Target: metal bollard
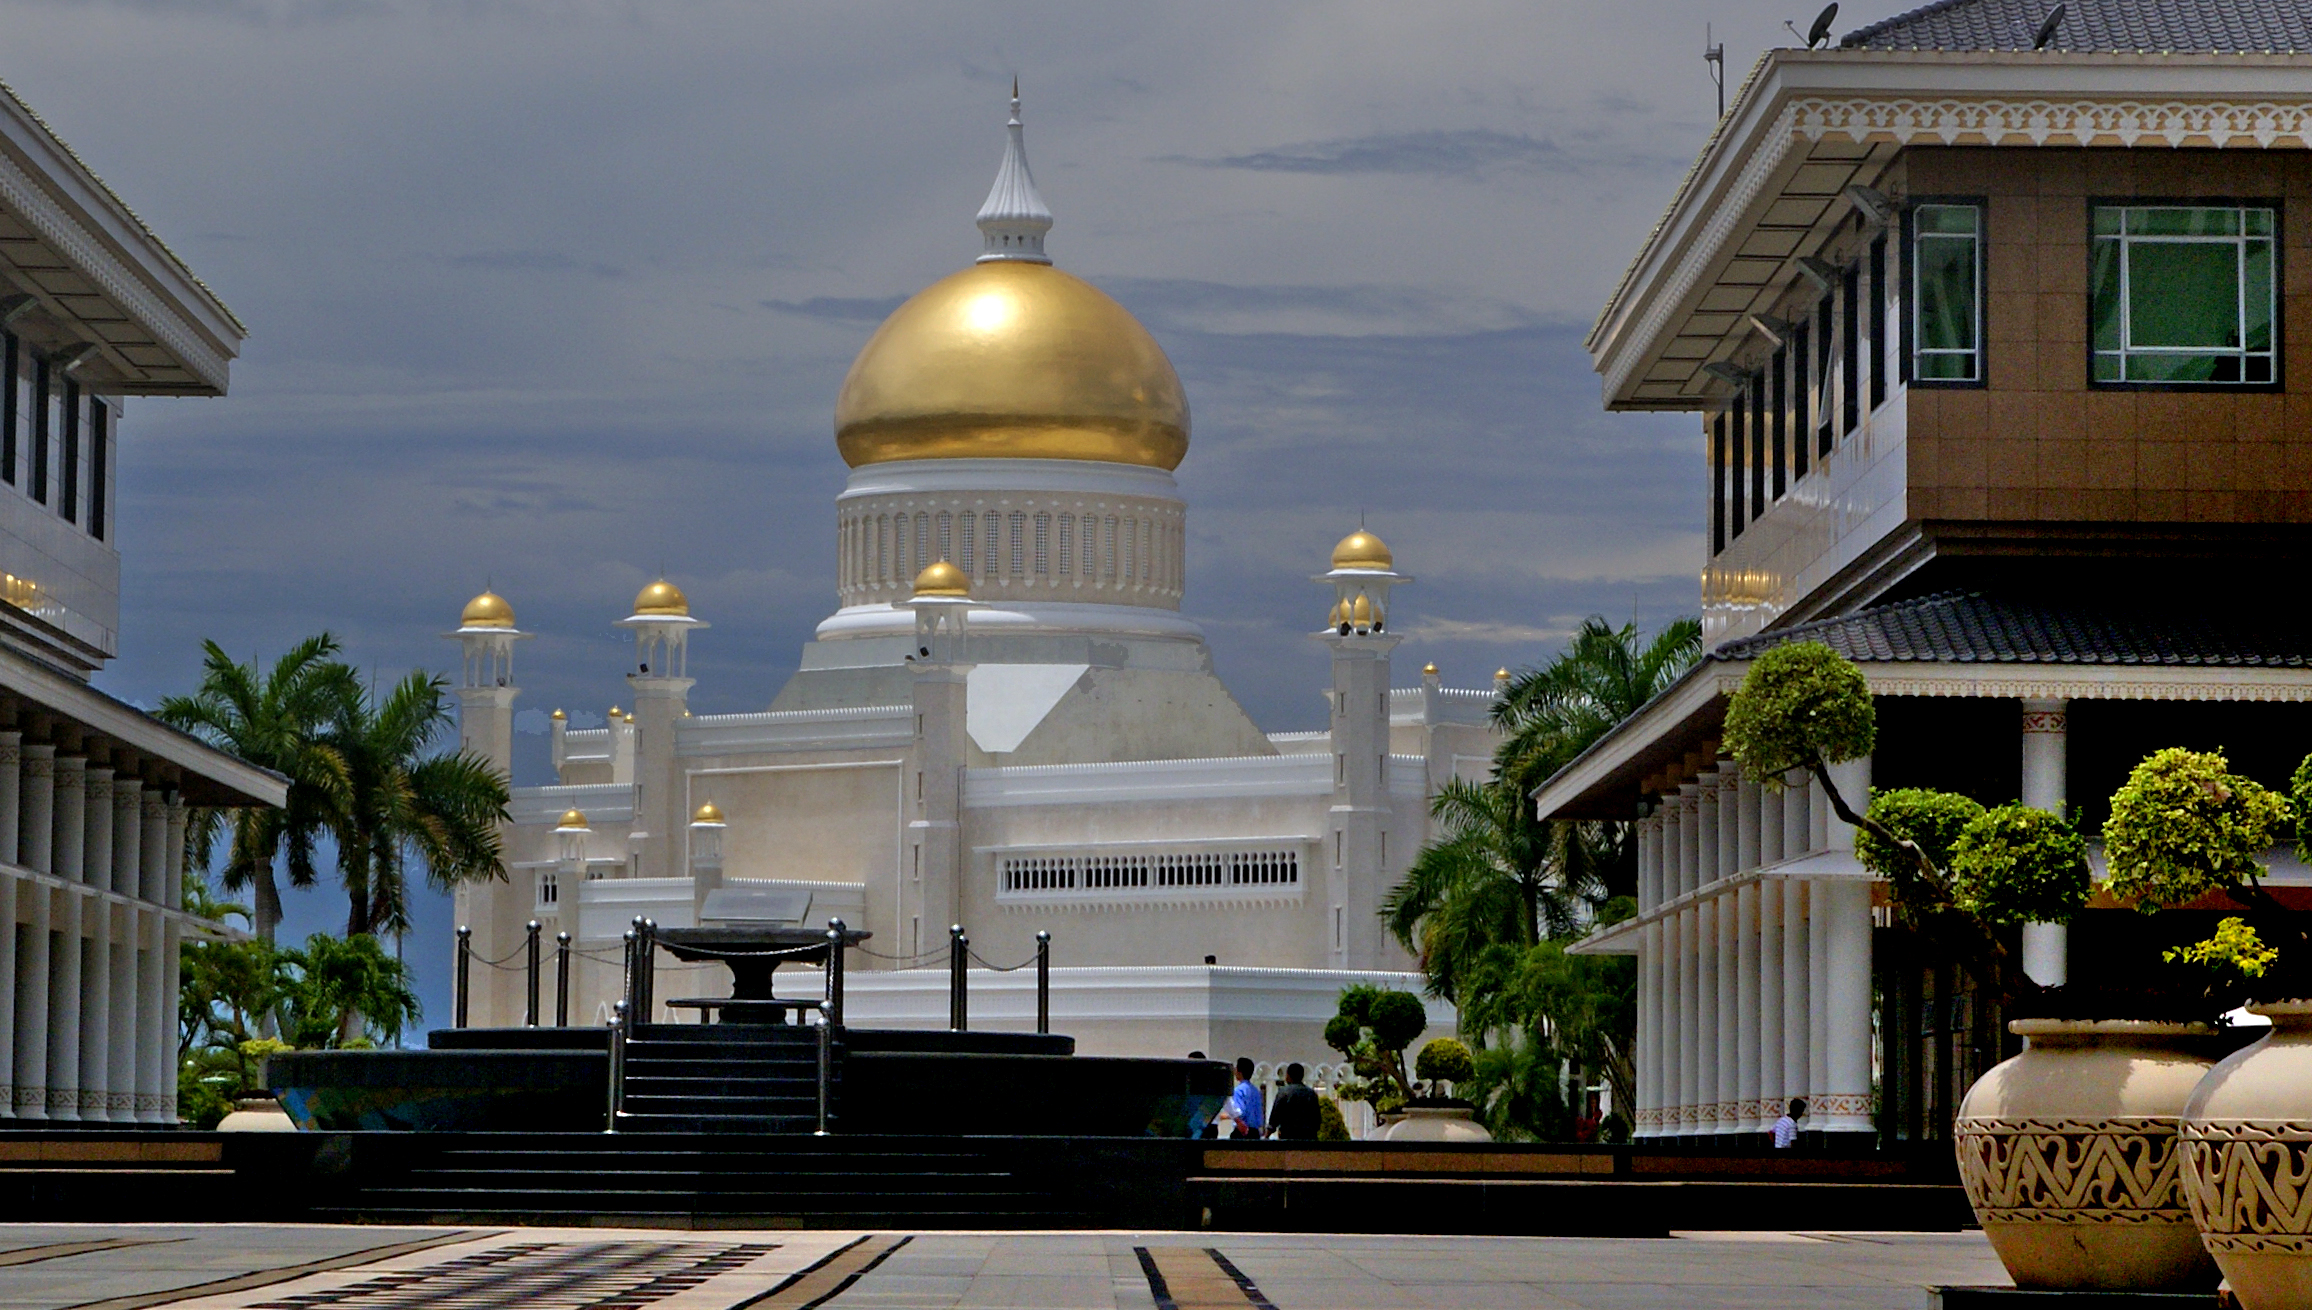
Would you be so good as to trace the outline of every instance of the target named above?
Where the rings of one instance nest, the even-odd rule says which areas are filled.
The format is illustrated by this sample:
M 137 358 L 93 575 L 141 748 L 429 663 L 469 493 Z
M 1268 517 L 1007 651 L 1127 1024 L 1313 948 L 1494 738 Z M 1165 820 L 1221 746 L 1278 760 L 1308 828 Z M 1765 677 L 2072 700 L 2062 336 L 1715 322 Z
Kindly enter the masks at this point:
M 640 1003 L 631 1022 L 635 1026 L 652 1022 L 655 1011 L 655 937 L 657 925 L 654 920 L 646 918 L 642 920 L 640 946 L 641 959 L 638 973 Z
M 455 980 L 454 1028 L 461 1029 L 468 1027 L 470 987 L 470 965 L 472 954 L 470 926 L 459 926 L 456 930 L 457 946 Z
M 1050 1034 L 1050 932 L 1040 931 L 1036 934 L 1037 998 L 1037 1034 Z
M 957 1032 L 968 1031 L 966 968 L 968 941 L 962 925 L 951 925 L 950 976 L 950 1030 Z
M 567 931 L 557 933 L 555 1027 L 565 1029 L 568 1025 L 569 988 L 571 953 L 571 937 Z
M 540 1007 L 540 939 L 541 925 L 534 919 L 527 922 L 525 949 L 525 1001 L 524 1026 L 530 1028 L 539 1027 Z
M 626 1052 L 626 1003 L 621 1000 L 614 1003 L 612 1015 L 608 1021 L 608 1074 L 606 1096 L 606 1133 L 618 1132 L 618 1119 L 622 1112 L 624 1071 Z
M 830 1021 L 838 1026 L 842 1023 L 844 991 L 845 952 L 847 935 L 845 922 L 839 918 L 830 918 L 827 936 L 829 944 L 825 970 L 825 999 L 829 1009 Z
M 621 985 L 621 1001 L 631 1009 L 635 993 L 635 977 L 639 931 L 639 918 L 634 925 L 624 935 L 624 948 Z
M 831 1019 L 831 1007 L 823 1001 L 819 1006 L 817 1086 L 818 1095 L 816 1136 L 828 1136 L 830 1131 L 830 1086 L 832 1070 L 832 1044 L 834 1028 Z

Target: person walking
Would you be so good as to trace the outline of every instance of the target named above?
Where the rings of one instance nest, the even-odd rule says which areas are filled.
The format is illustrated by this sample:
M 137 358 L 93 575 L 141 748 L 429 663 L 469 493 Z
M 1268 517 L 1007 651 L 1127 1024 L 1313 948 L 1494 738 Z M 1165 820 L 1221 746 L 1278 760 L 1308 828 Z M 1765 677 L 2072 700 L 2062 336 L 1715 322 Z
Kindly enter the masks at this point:
M 1315 1141 L 1319 1134 L 1320 1121 L 1319 1096 L 1304 1083 L 1305 1067 L 1296 1062 L 1287 1065 L 1284 1071 L 1285 1084 L 1277 1093 L 1271 1113 L 1271 1136 L 1281 1140 Z
M 1239 1138 L 1258 1138 L 1264 1135 L 1266 1117 L 1263 1093 L 1253 1081 L 1255 1063 L 1248 1057 L 1239 1057 L 1234 1065 L 1237 1082 L 1230 1099 L 1230 1113 L 1237 1124 L 1231 1136 Z
M 1785 1114 L 1776 1120 L 1772 1127 L 1772 1143 L 1775 1150 L 1787 1150 L 1795 1147 L 1799 1133 L 1798 1123 L 1807 1113 L 1807 1102 L 1802 1098 L 1793 1098 L 1788 1103 Z

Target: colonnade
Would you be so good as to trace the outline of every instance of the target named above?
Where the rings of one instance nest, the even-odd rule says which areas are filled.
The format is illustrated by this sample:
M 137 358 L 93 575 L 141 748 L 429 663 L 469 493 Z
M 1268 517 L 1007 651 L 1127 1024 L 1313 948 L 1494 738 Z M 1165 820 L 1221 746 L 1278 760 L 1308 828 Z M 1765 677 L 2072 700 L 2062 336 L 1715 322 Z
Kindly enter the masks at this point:
M 1767 1132 L 1792 1096 L 1809 1100 L 1806 1130 L 1833 1133 L 1874 1131 L 1871 1101 L 1871 885 L 1856 865 L 1831 853 L 1853 849 L 1852 829 L 1836 819 L 1819 784 L 1796 772 L 1769 788 L 1723 758 L 1663 795 L 1655 811 L 1639 823 L 1638 1017 L 1636 1134 L 1653 1138 Z M 1842 796 L 1855 805 L 1868 797 L 1868 761 L 1863 759 L 1833 770 Z
M 18 731 L 0 731 L 0 923 L 11 930 L 0 933 L 0 1107 L 21 1120 L 167 1124 L 176 1119 L 176 1023 L 182 917 L 166 912 L 181 907 L 186 808 L 174 793 L 50 743 L 26 743 Z

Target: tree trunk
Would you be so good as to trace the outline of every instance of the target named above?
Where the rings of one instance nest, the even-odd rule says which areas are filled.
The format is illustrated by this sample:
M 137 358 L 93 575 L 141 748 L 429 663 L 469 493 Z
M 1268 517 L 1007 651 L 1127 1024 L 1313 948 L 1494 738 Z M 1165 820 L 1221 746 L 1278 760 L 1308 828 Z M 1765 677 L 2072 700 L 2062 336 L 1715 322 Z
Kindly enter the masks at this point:
M 279 891 L 272 868 L 268 865 L 253 871 L 252 880 L 254 906 L 252 915 L 254 932 L 258 939 L 269 945 L 275 944 L 278 926 L 282 919 L 283 913 Z

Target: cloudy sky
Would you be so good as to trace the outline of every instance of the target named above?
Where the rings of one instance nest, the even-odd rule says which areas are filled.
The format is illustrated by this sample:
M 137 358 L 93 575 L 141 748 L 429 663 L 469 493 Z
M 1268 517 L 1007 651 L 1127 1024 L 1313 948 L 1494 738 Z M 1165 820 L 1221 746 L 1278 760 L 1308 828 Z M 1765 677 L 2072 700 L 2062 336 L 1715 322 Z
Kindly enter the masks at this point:
M 1010 78 L 1022 78 L 1031 165 L 1055 214 L 1054 259 L 1120 298 L 1169 351 L 1190 392 L 1196 432 L 1179 476 L 1191 508 L 1186 610 L 1206 626 L 1221 674 L 1270 731 L 1321 727 L 1318 569 L 1361 512 L 1420 583 L 1399 593 L 1399 684 L 1432 659 L 1460 686 L 1545 658 L 1586 613 L 1653 625 L 1693 609 L 1701 557 L 1699 441 L 1685 417 L 1603 414 L 1580 337 L 1706 135 L 1715 108 L 1701 53 L 1705 21 L 1725 44 L 1731 84 L 1814 0 L 1520 0 L 1516 3 L 972 4 L 204 0 L 2 4 L 0 74 L 172 244 L 252 329 L 226 400 L 134 401 L 122 432 L 123 654 L 101 685 L 143 703 L 192 684 L 202 637 L 260 656 L 325 627 L 380 673 L 456 664 L 440 633 L 487 580 L 542 637 L 522 649 L 523 705 L 593 714 L 622 699 L 626 603 L 662 567 L 714 626 L 693 645 L 699 712 L 762 709 L 834 602 L 832 401 L 847 364 L 884 312 L 978 252 L 971 219 L 996 169 Z M 527 737 L 517 781 L 544 781 L 542 738 Z M 1865 0 L 1840 29 L 1904 7 Z

